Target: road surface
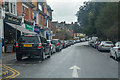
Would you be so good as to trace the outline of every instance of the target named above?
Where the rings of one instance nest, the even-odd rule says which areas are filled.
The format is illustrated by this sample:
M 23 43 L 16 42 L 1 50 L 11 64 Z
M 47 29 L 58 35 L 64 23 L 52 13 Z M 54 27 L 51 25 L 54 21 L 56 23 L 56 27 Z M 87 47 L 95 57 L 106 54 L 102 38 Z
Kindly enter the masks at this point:
M 118 78 L 118 62 L 113 59 L 109 57 L 109 52 L 100 52 L 93 48 L 88 45 L 88 42 L 80 42 L 82 43 L 78 43 L 67 48 L 62 50 L 61 52 L 58 52 L 52 55 L 53 56 L 49 59 L 44 60 L 46 61 L 41 62 L 36 58 L 34 58 L 30 59 L 26 58 L 22 61 L 16 61 L 16 59 L 13 59 L 9 61 L 2 63 L 20 72 L 20 75 L 16 77 L 19 78 L 72 78 L 77 75 L 77 78 Z M 72 69 L 71 67 L 73 67 L 76 66 L 78 67 L 77 70 Z

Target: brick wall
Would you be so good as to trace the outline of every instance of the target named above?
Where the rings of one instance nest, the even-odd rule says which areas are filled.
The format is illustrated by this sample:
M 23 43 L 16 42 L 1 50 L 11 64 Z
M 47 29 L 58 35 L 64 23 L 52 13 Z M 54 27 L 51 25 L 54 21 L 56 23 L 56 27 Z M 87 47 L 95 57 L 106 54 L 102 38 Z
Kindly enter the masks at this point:
M 31 21 L 32 12 L 33 12 L 31 8 L 28 8 L 28 21 Z
M 3 5 L 4 4 L 3 0 L 0 0 L 0 5 Z
M 20 15 L 22 15 L 22 2 L 17 2 L 17 6 L 16 4 L 17 8 L 17 16 Z

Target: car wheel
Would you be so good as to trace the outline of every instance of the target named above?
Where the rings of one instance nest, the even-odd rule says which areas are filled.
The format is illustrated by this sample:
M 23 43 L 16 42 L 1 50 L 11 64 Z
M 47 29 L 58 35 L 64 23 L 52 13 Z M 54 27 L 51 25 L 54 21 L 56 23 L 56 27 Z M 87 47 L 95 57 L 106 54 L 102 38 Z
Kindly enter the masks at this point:
M 21 61 L 22 59 L 22 55 L 16 55 L 16 57 L 17 61 Z
M 55 51 L 54 53 L 56 53 L 56 48 Z
M 40 56 L 41 61 L 44 61 L 45 59 L 45 53 L 44 50 Z
M 51 56 L 52 51 L 50 49 L 48 58 L 52 57 Z
M 112 54 L 110 50 L 110 58 L 112 58 Z
M 115 60 L 117 60 L 117 55 L 115 51 L 115 58 L 114 56 Z

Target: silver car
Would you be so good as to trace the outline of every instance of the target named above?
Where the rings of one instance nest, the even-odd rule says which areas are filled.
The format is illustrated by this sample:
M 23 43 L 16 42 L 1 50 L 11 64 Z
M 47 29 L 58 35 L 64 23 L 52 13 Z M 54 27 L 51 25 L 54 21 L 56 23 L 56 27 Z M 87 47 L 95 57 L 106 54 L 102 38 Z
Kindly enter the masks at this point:
M 118 59 L 120 56 L 120 42 L 117 42 L 114 47 L 113 46 L 110 50 L 110 57 L 115 57 L 113 58 Z
M 110 51 L 111 47 L 115 46 L 114 45 L 111 41 L 101 41 L 101 43 L 99 44 L 97 49 L 100 51 Z
M 52 42 L 51 40 L 47 40 L 47 42 L 50 44 L 51 50 L 52 55 L 54 53 L 56 53 L 56 47 Z

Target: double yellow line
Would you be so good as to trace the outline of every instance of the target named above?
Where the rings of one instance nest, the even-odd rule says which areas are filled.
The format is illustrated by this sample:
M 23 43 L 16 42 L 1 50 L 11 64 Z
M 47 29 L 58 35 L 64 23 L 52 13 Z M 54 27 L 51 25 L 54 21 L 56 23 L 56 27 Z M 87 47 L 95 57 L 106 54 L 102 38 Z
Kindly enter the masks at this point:
M 2 67 L 3 68 L 4 68 L 10 72 L 12 72 L 12 75 L 5 77 L 6 78 L 14 78 L 20 75 L 20 71 L 19 73 L 18 71 L 7 66 L 3 64 Z

